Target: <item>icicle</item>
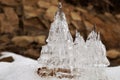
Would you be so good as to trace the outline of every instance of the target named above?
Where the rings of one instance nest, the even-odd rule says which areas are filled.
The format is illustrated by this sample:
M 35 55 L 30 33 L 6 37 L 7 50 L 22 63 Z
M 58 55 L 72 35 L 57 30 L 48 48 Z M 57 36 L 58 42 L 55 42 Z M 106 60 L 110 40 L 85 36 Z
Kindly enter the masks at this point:
M 80 44 L 81 46 L 85 44 L 85 42 L 83 38 L 77 30 L 76 31 L 76 35 L 75 39 L 74 44 Z

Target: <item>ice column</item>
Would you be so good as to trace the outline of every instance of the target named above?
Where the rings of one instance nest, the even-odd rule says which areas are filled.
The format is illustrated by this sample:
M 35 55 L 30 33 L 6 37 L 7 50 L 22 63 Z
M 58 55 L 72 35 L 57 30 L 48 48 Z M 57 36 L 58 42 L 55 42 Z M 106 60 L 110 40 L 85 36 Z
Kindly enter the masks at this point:
M 73 44 L 73 39 L 68 28 L 68 25 L 66 20 L 65 15 L 62 10 L 62 6 L 60 2 L 58 6 L 58 12 L 57 10 L 56 14 L 54 18 L 54 21 L 51 25 L 50 32 L 49 30 L 49 35 L 46 41 L 47 41 L 47 45 L 43 46 L 42 49 L 40 58 L 38 59 L 41 64 L 42 62 L 44 66 L 55 68 L 70 68 L 72 67 L 71 64 L 72 55 L 71 52 L 72 54 Z

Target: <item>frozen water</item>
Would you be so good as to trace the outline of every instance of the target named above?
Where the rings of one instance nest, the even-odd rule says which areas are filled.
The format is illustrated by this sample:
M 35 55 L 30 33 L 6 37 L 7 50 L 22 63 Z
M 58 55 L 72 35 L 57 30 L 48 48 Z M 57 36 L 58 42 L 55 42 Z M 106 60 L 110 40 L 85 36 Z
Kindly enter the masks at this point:
M 67 79 L 66 78 L 60 79 L 53 77 L 46 78 L 42 78 L 39 76 L 38 76 L 36 72 L 37 72 L 37 68 L 40 67 L 40 64 L 37 63 L 37 61 L 29 58 L 24 57 L 20 55 L 18 55 L 14 53 L 6 52 L 2 52 L 2 54 L 1 52 L 2 56 L 0 56 L 0 59 L 11 56 L 14 58 L 14 62 L 10 63 L 6 62 L 0 62 L 0 80 L 70 80 L 71 79 Z M 110 67 L 106 69 L 106 75 L 110 77 L 114 77 L 114 79 L 109 79 L 112 80 L 119 80 L 120 78 L 120 66 L 116 67 Z M 88 79 L 91 75 L 92 76 L 94 75 L 92 72 L 90 76 L 88 73 L 82 73 L 82 75 L 80 76 L 84 76 L 82 78 L 84 77 L 85 79 L 86 80 L 90 80 Z M 80 69 L 80 72 L 82 72 L 86 70 L 86 72 L 87 72 L 86 68 L 85 70 Z M 77 80 L 85 80 L 83 79 L 81 79 L 81 77 L 79 79 L 76 79 Z M 91 80 L 95 80 L 97 79 L 93 79 Z M 74 79 L 72 79 L 71 80 L 76 80 Z M 88 75 L 89 77 L 87 77 Z
M 80 34 L 80 33 L 76 31 L 76 37 L 74 42 L 73 43 L 73 39 L 68 28 L 68 26 L 65 15 L 62 10 L 62 6 L 61 3 L 59 3 L 58 10 L 56 13 L 55 18 L 54 16 L 54 21 L 51 25 L 50 32 L 49 30 L 49 35 L 46 41 L 48 43 L 42 47 L 41 55 L 39 59 L 38 58 L 39 63 L 41 63 L 43 67 L 53 68 L 59 68 L 70 69 L 72 73 L 70 74 L 75 75 L 76 80 L 109 80 L 106 75 L 105 71 L 107 66 L 110 64 L 107 58 L 106 57 L 106 50 L 104 45 L 101 41 L 100 37 L 100 33 L 98 33 L 94 30 L 89 34 L 87 39 L 85 43 L 85 41 L 84 39 Z
M 42 47 L 41 56 L 39 59 L 40 63 L 45 63 L 42 65 L 49 67 L 53 67 L 51 68 L 55 67 L 68 68 L 70 67 L 70 60 L 72 56 L 68 54 L 71 53 L 72 53 L 73 41 L 73 39 L 68 28 L 68 25 L 66 20 L 65 15 L 61 10 L 61 5 L 60 7 L 56 13 L 54 20 L 54 21 L 51 25 L 50 32 L 49 30 L 49 35 L 46 41 L 48 42 L 48 44 Z
M 94 65 L 99 66 L 108 66 L 110 64 L 106 56 L 106 49 L 102 42 L 101 41 L 100 36 L 101 35 L 93 30 L 89 35 L 86 42 L 87 50 L 90 50 L 86 52 L 88 53 L 90 60 L 90 64 L 96 66 Z

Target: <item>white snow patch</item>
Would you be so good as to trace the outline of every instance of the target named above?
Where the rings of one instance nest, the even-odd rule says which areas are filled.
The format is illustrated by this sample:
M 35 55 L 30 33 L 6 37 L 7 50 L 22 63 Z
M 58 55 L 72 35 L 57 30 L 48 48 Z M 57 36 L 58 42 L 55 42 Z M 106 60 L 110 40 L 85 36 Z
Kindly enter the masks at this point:
M 0 57 L 0 59 L 6 57 L 11 56 L 13 57 L 15 61 L 11 63 L 5 62 L 0 62 L 0 80 L 56 80 L 55 78 L 45 79 L 39 77 L 36 72 L 37 72 L 37 68 L 41 65 L 35 60 L 33 60 L 29 58 L 23 57 L 23 56 L 8 52 L 3 52 L 0 54 L 4 55 Z M 114 80 L 120 80 L 120 67 L 111 67 L 107 69 L 107 72 L 108 76 L 113 77 Z

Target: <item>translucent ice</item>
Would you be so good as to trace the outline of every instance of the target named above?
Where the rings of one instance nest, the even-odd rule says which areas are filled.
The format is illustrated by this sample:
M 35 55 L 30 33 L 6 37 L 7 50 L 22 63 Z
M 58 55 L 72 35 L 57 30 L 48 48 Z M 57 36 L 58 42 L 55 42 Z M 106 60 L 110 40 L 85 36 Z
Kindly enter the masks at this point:
M 68 28 L 68 26 L 65 15 L 62 10 L 62 6 L 59 2 L 58 9 L 54 18 L 54 20 L 51 26 L 47 40 L 46 39 L 47 44 L 42 47 L 42 49 L 41 54 L 39 60 L 38 58 L 39 63 L 41 63 L 43 67 L 46 67 L 51 69 L 58 68 L 66 69 L 70 69 L 72 73 L 69 74 L 76 76 L 74 80 L 108 80 L 107 76 L 105 74 L 106 67 L 109 65 L 109 62 L 107 58 L 106 57 L 106 50 L 104 45 L 101 41 L 100 36 L 100 34 L 95 31 L 95 29 L 89 34 L 87 39 L 85 43 L 85 41 L 84 39 L 80 34 L 80 33 L 76 31 L 76 35 L 75 40 L 73 43 L 73 39 Z M 59 75 L 58 73 L 57 77 Z
M 66 68 L 70 67 L 71 62 L 70 61 L 72 60 L 70 60 L 72 56 L 69 54 L 72 53 L 73 43 L 73 39 L 68 28 L 68 26 L 65 16 L 64 12 L 63 14 L 61 7 L 62 8 L 61 4 L 59 4 L 59 6 L 58 11 L 57 11 L 55 16 L 54 21 L 51 25 L 50 32 L 49 30 L 49 35 L 46 41 L 48 42 L 48 44 L 42 47 L 41 56 L 39 59 L 39 61 L 48 67 L 57 67 Z

